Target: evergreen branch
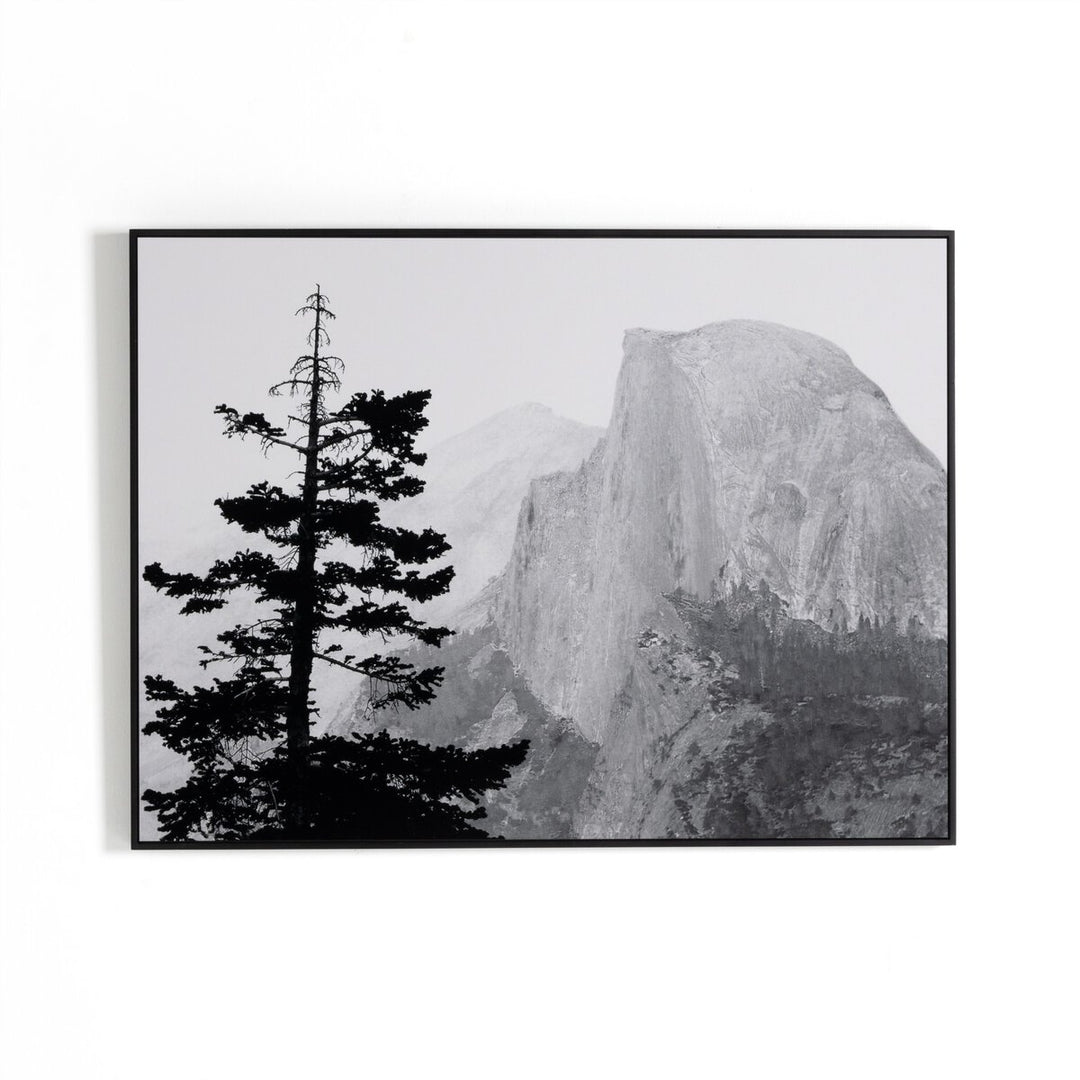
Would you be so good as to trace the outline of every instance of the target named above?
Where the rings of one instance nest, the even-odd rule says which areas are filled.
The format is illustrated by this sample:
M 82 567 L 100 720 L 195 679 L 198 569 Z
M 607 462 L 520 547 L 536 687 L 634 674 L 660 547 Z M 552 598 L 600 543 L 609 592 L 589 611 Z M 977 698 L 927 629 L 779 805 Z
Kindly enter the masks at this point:
M 320 453 L 331 447 L 354 440 L 360 439 L 371 433 L 367 427 L 359 430 L 345 430 L 322 438 L 318 445 Z M 324 426 L 346 422 L 360 423 L 359 420 L 343 420 L 339 417 L 332 415 L 322 422 Z M 373 445 L 365 449 L 365 456 L 371 452 Z
M 264 481 L 252 486 L 244 496 L 216 499 L 215 504 L 227 520 L 239 525 L 246 532 L 260 532 L 280 541 L 292 535 L 298 522 L 302 506 L 301 498 L 286 494 L 282 488 Z
M 238 588 L 264 584 L 277 569 L 273 558 L 256 552 L 244 551 L 227 560 L 215 562 L 205 575 L 166 572 L 157 561 L 144 567 L 143 577 L 152 587 L 174 598 L 190 597 L 181 610 L 182 614 L 202 613 L 222 608 L 226 602 L 222 595 Z
M 312 293 L 307 298 L 307 303 L 294 313 L 297 316 L 304 314 L 309 314 L 317 312 L 329 319 L 336 319 L 336 315 L 327 307 L 324 305 L 328 298 L 324 294 L 318 293 Z
M 351 665 L 328 655 L 326 653 L 314 652 L 313 656 L 330 664 L 359 675 L 366 675 L 369 673 L 362 669 Z
M 297 386 L 304 385 L 309 387 L 313 385 L 312 380 L 297 378 L 291 378 L 272 385 L 269 389 L 269 393 L 273 396 L 280 396 L 281 391 L 284 387 L 288 387 L 294 392 Z
M 214 412 L 226 418 L 225 435 L 230 438 L 236 436 L 243 438 L 250 434 L 259 438 L 263 444 L 276 444 L 293 450 L 298 453 L 305 453 L 304 448 L 287 440 L 285 430 L 270 423 L 262 413 L 247 413 L 241 416 L 236 409 L 223 404 L 216 407 Z

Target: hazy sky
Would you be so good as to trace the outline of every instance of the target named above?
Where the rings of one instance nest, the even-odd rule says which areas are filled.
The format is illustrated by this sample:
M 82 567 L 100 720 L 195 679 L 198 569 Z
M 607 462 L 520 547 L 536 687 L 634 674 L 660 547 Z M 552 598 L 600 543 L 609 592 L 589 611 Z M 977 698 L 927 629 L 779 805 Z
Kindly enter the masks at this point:
M 184 546 L 181 534 L 195 535 L 214 515 L 213 498 L 243 491 L 252 480 L 281 475 L 271 460 L 263 461 L 254 442 L 225 441 L 212 408 L 221 402 L 276 417 L 287 402 L 265 394 L 304 349 L 308 324 L 293 314 L 318 281 L 336 313 L 331 351 L 347 362 L 345 390 L 431 388 L 429 442 L 439 441 L 511 405 L 534 400 L 589 424 L 607 425 L 627 327 L 682 331 L 729 318 L 760 318 L 815 333 L 836 343 L 882 388 L 909 429 L 944 462 L 946 449 L 946 253 L 944 240 L 680 239 L 542 240 L 480 239 L 271 239 L 159 238 L 139 241 L 140 517 L 143 545 Z

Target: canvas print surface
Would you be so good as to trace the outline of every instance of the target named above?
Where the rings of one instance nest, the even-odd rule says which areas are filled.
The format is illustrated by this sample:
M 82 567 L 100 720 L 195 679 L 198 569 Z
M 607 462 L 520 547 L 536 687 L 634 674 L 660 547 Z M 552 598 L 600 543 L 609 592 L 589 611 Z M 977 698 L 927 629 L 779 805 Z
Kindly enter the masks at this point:
M 947 236 L 139 235 L 133 238 L 137 447 L 134 839 L 138 844 L 327 844 L 574 841 L 948 841 L 950 836 L 949 244 Z

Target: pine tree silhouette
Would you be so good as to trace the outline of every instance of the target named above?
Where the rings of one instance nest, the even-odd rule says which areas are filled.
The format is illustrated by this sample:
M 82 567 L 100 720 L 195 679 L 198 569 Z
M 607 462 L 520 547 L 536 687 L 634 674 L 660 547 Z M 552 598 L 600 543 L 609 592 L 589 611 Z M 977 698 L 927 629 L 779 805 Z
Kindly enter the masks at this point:
M 147 566 L 142 577 L 154 588 L 185 601 L 180 612 L 188 616 L 222 609 L 236 590 L 249 590 L 274 613 L 219 633 L 216 647 L 201 646 L 203 669 L 219 664 L 233 669 L 207 686 L 184 689 L 160 674 L 145 678 L 147 697 L 161 706 L 143 730 L 189 760 L 193 772 L 175 792 L 145 791 L 143 799 L 156 814 L 165 839 L 412 839 L 487 836 L 474 822 L 484 816 L 483 794 L 504 784 L 527 750 L 527 743 L 470 751 L 355 731 L 350 738 L 313 735 L 312 669 L 316 660 L 368 679 L 368 710 L 402 705 L 412 710 L 432 700 L 442 679 L 442 667 L 417 668 L 388 653 L 348 654 L 337 637 L 404 637 L 437 647 L 450 632 L 416 620 L 402 601 L 424 602 L 448 591 L 454 569 L 416 570 L 450 551 L 444 536 L 429 527 L 418 533 L 382 523 L 379 504 L 418 495 L 425 485 L 411 470 L 426 461 L 414 448 L 431 392 L 424 390 L 386 397 L 381 390 L 353 394 L 338 410 L 329 408 L 326 397 L 341 390 L 344 362 L 326 351 L 331 312 L 318 285 L 296 314 L 313 318 L 307 353 L 296 360 L 287 378 L 269 390 L 300 402 L 285 428 L 256 413 L 219 405 L 227 437 L 258 438 L 263 450 L 284 449 L 301 459 L 300 482 L 293 492 L 265 481 L 253 484 L 244 496 L 214 500 L 224 519 L 268 541 L 271 551 L 244 550 L 214 563 L 204 575 L 166 572 L 158 562 Z M 353 561 L 326 557 L 330 545 L 354 550 Z

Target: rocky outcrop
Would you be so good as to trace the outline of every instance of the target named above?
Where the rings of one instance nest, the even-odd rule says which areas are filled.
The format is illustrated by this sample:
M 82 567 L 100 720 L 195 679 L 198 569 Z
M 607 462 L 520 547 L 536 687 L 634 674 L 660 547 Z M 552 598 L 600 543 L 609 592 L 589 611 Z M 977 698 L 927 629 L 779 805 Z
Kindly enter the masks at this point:
M 611 721 L 574 817 L 575 834 L 585 839 L 634 838 L 780 838 L 945 836 L 948 816 L 947 646 L 925 634 L 901 635 L 890 624 L 876 628 L 864 621 L 855 633 L 834 632 L 784 614 L 778 596 L 761 587 L 720 590 L 706 602 L 673 595 L 660 602 L 652 625 L 638 634 L 625 684 L 613 701 Z
M 535 479 L 521 505 L 512 555 L 491 607 L 502 639 L 533 691 L 556 713 L 572 717 L 586 738 L 603 745 L 620 710 L 615 702 L 631 674 L 638 632 L 655 620 L 662 595 L 679 591 L 704 598 L 719 580 L 762 580 L 787 603 L 790 614 L 828 627 L 854 625 L 861 615 L 905 624 L 913 617 L 935 635 L 947 633 L 946 477 L 939 463 L 906 429 L 883 394 L 838 347 L 816 336 L 773 324 L 740 320 L 714 324 L 686 333 L 628 330 L 609 432 L 579 471 Z
M 546 474 L 579 468 L 602 436 L 604 431 L 560 416 L 542 404 L 526 403 L 501 412 L 432 448 L 421 474 L 426 484 L 421 496 L 384 507 L 384 518 L 392 523 L 419 530 L 430 526 L 445 534 L 452 548 L 446 561 L 454 566 L 455 576 L 449 593 L 426 606 L 422 617 L 431 622 L 455 622 L 455 613 L 506 567 L 514 541 L 519 508 L 531 481 Z

